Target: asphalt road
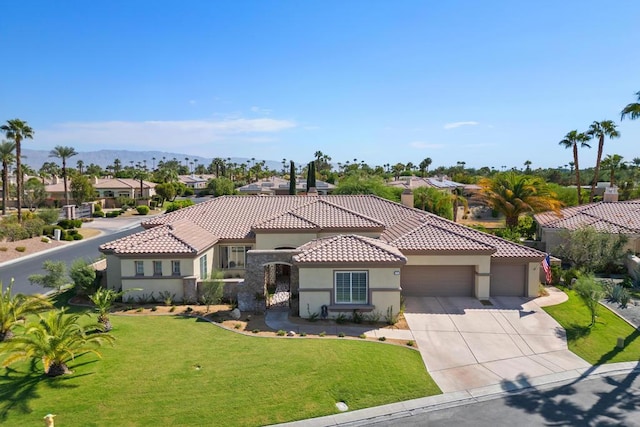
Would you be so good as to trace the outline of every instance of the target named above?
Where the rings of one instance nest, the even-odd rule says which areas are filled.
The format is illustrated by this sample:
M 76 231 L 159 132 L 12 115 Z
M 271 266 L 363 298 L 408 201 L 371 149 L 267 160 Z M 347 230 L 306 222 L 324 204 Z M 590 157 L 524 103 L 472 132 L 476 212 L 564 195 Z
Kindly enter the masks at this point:
M 541 426 L 545 425 L 564 426 L 640 426 L 640 372 L 608 377 L 596 377 L 575 381 L 567 385 L 540 388 L 532 391 L 508 395 L 501 398 L 401 417 L 373 422 L 369 422 L 365 425 L 386 426 L 472 426 L 477 427 L 488 426 Z
M 32 257 L 26 258 L 6 266 L 0 267 L 0 281 L 7 286 L 10 282 L 11 278 L 15 280 L 13 288 L 13 293 L 22 293 L 26 294 L 37 293 L 42 293 L 49 290 L 35 285 L 31 285 L 27 277 L 32 274 L 43 273 L 42 264 L 46 260 L 64 261 L 69 267 L 75 259 L 82 258 L 89 260 L 94 260 L 100 256 L 98 248 L 101 244 L 141 231 L 143 227 L 137 226 L 133 228 L 113 233 L 108 233 L 85 241 L 81 241 L 60 248 L 50 252 L 38 254 Z

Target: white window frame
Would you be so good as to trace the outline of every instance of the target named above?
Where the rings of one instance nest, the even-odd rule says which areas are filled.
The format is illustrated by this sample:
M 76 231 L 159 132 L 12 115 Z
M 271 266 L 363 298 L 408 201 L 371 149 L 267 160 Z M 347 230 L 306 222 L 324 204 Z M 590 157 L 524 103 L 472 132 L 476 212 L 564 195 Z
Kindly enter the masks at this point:
M 358 270 L 350 271 L 343 270 L 334 272 L 334 298 L 336 304 L 353 304 L 364 305 L 368 304 L 369 283 L 368 276 L 368 271 L 364 270 Z M 339 276 L 343 278 L 348 275 L 348 299 L 344 298 L 345 292 L 339 291 L 338 288 Z M 354 275 L 364 275 L 364 294 L 362 295 L 362 290 L 354 289 Z M 363 295 L 364 299 L 358 298 Z
M 144 276 L 144 261 L 142 261 L 136 260 L 138 261 L 134 261 L 134 265 L 135 275 L 138 276 Z
M 171 271 L 173 276 L 180 276 L 181 274 L 181 264 L 180 260 L 172 260 L 171 263 Z
M 162 261 L 154 260 L 153 263 L 153 275 L 156 276 L 162 276 L 163 274 Z
M 200 278 L 203 279 L 207 279 L 208 271 L 207 254 L 204 254 L 200 259 Z

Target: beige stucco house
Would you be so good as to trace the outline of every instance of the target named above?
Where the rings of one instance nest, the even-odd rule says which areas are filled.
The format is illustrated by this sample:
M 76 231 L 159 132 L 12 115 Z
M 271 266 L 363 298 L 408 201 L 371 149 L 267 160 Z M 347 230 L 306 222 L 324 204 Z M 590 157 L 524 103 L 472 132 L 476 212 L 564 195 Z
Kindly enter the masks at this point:
M 115 206 L 115 200 L 119 197 L 125 197 L 133 199 L 150 198 L 155 195 L 155 183 L 143 180 L 141 185 L 140 180 L 128 178 L 101 178 L 93 177 L 91 182 L 95 190 L 95 197 L 104 201 L 105 206 L 110 208 Z M 63 178 L 53 177 L 50 183 L 44 185 L 48 199 L 62 201 L 65 199 Z M 69 193 L 71 186 L 71 177 L 67 182 Z
M 274 287 L 284 283 L 302 317 L 321 312 L 324 306 L 330 317 L 357 311 L 398 312 L 402 296 L 473 296 L 482 299 L 500 295 L 534 297 L 538 293 L 540 263 L 544 253 L 478 231 L 411 207 L 413 201 L 404 195 L 405 205 L 370 195 L 308 195 L 304 196 L 224 196 L 147 221 L 142 225 L 148 230 L 102 245 L 100 249 L 107 257 L 107 280 L 109 286 L 123 289 L 142 288 L 144 293 L 168 291 L 176 295 L 176 299 L 195 299 L 198 294 L 198 284 L 214 270 L 222 272 L 229 286 L 236 289 L 240 310 L 252 309 Z

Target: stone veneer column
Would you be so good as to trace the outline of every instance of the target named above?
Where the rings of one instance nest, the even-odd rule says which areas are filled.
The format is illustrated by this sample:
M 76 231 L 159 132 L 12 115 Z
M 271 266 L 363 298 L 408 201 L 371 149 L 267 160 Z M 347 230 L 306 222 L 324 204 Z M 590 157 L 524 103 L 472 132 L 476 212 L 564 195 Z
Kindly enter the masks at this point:
M 196 276 L 184 276 L 183 279 L 183 302 L 197 302 L 197 280 Z

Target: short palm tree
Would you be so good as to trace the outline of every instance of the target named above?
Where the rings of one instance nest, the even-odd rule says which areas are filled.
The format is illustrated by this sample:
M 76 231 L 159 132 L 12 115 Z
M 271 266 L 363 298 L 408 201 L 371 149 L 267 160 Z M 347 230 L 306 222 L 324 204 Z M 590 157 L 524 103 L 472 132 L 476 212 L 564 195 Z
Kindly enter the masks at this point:
M 16 155 L 15 153 L 16 168 L 17 211 L 18 221 L 22 223 L 22 209 L 23 177 L 21 159 L 21 142 L 25 139 L 33 139 L 34 130 L 26 123 L 28 122 L 16 118 L 7 121 L 5 125 L 0 126 L 0 130 L 6 134 L 7 138 L 13 141 L 16 146 Z
M 421 173 L 421 177 L 424 177 L 426 171 L 427 173 L 428 171 L 429 166 L 432 164 L 432 159 L 428 157 L 427 157 L 419 163 L 419 168 Z
M 630 118 L 631 120 L 635 120 L 640 118 L 640 90 L 636 94 L 638 98 L 638 102 L 628 104 L 621 112 L 621 121 L 626 117 Z
M 610 187 L 613 187 L 615 184 L 615 174 L 618 170 L 626 168 L 625 162 L 623 162 L 623 157 L 617 154 L 608 155 L 603 159 L 602 164 L 602 169 L 610 171 Z
M 512 228 L 517 226 L 520 215 L 527 213 L 535 213 L 549 211 L 558 212 L 562 205 L 555 193 L 551 191 L 545 181 L 539 177 L 528 175 L 522 175 L 511 171 L 497 174 L 492 178 L 484 178 L 479 181 L 484 199 L 491 208 L 505 215 L 507 227 Z
M 65 202 L 66 206 L 70 204 L 69 199 L 67 176 L 67 172 L 66 163 L 67 159 L 78 154 L 73 147 L 57 146 L 52 150 L 50 152 L 49 157 L 54 157 L 62 159 L 62 173 L 64 186 Z
M 97 349 L 105 343 L 112 344 L 116 339 L 108 333 L 93 333 L 97 330 L 102 330 L 102 325 L 98 323 L 84 324 L 80 319 L 81 313 L 66 314 L 65 309 L 49 311 L 45 316 L 39 315 L 39 319 L 29 324 L 25 334 L 19 335 L 6 342 L 4 347 L 9 355 L 3 362 L 3 366 L 8 366 L 18 361 L 29 359 L 42 361 L 46 376 L 54 377 L 70 373 L 67 363 L 77 356 L 90 352 L 101 356 Z
M 94 294 L 89 297 L 95 307 L 95 310 L 98 314 L 98 322 L 103 326 L 103 330 L 107 332 L 111 330 L 112 326 L 109 319 L 109 314 L 114 302 L 120 297 L 126 293 L 126 291 L 117 292 L 111 289 L 99 288 Z
M 592 182 L 589 200 L 589 202 L 593 202 L 596 186 L 599 178 L 604 142 L 606 136 L 610 139 L 619 138 L 620 134 L 616 128 L 616 124 L 610 120 L 604 120 L 600 122 L 594 121 L 587 132 L 588 136 L 598 139 L 598 149 L 594 171 L 594 178 Z
M 52 304 L 44 297 L 39 295 L 26 295 L 20 294 L 12 295 L 13 279 L 11 284 L 4 290 L 0 281 L 0 342 L 8 340 L 14 336 L 12 328 L 23 321 L 26 316 L 47 310 L 52 308 Z
M 564 139 L 558 143 L 566 148 L 572 148 L 573 152 L 575 172 L 576 174 L 576 182 L 578 197 L 578 205 L 582 204 L 581 203 L 581 191 L 580 172 L 578 158 L 578 146 L 583 147 L 590 148 L 588 142 L 591 138 L 585 133 L 580 133 L 576 130 L 573 130 L 565 135 Z
M 6 202 L 8 198 L 9 194 L 9 184 L 8 180 L 9 170 L 9 165 L 13 163 L 15 159 L 14 151 L 16 146 L 14 142 L 10 141 L 3 141 L 0 145 L 0 160 L 2 164 L 2 215 L 6 215 Z

